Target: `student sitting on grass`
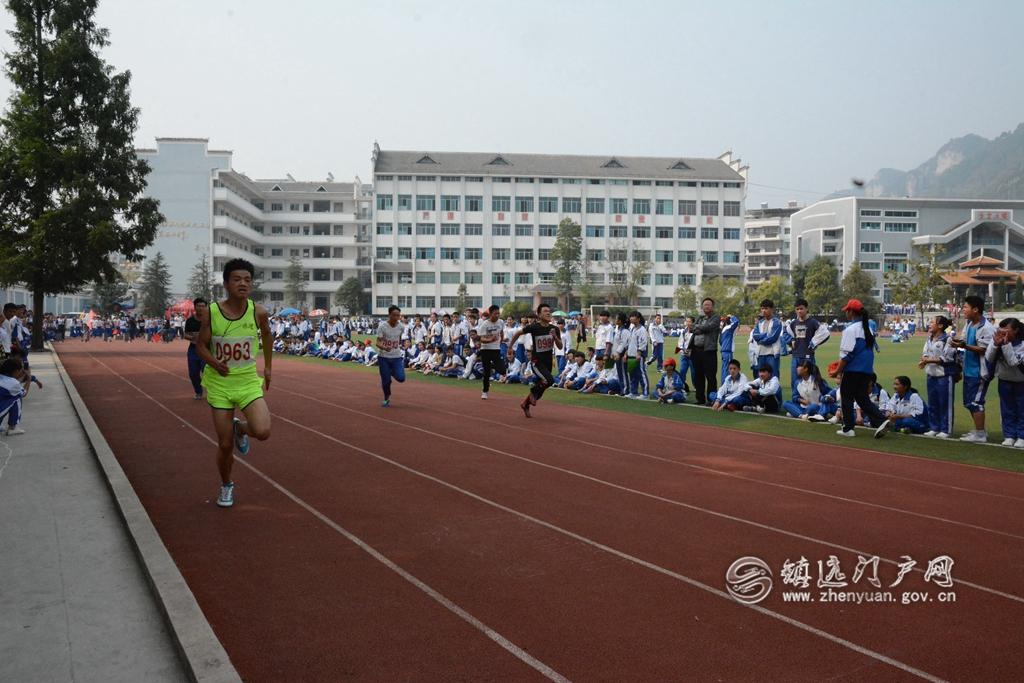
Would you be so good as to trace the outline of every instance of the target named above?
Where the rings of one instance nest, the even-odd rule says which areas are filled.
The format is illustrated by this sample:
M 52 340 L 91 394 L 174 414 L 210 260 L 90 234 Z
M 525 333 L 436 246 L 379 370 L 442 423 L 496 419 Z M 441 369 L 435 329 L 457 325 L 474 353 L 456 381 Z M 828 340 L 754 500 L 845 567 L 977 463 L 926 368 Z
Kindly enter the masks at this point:
M 584 394 L 595 393 L 614 395 L 619 395 L 623 389 L 621 384 L 618 379 L 618 372 L 615 363 L 609 364 L 594 377 L 587 379 L 579 392 Z
M 1024 448 L 1024 326 L 1017 318 L 1008 318 L 1001 321 L 986 349 L 985 360 L 990 366 L 994 366 L 994 375 L 998 380 L 998 388 L 1002 429 L 1004 437 L 1002 446 Z
M 454 346 L 448 346 L 443 363 L 436 374 L 446 377 L 457 377 L 463 371 L 463 361 L 461 357 L 455 354 Z
M 882 411 L 886 418 L 893 420 L 893 428 L 904 433 L 923 434 L 927 428 L 925 421 L 925 406 L 917 390 L 912 387 L 910 378 L 906 376 L 896 376 L 894 380 L 894 393 L 888 402 L 882 407 Z
M 564 388 L 568 385 L 571 386 L 575 381 L 582 363 L 577 357 L 577 353 L 581 358 L 583 354 L 569 349 L 566 355 L 567 360 L 564 368 L 560 371 L 555 380 L 553 387 L 558 388 Z
M 7 429 L 2 433 L 9 436 L 25 434 L 25 431 L 19 427 L 22 415 L 22 399 L 29 393 L 25 383 L 26 375 L 23 364 L 20 359 L 12 357 L 4 360 L 0 365 L 0 423 L 1 425 L 5 416 L 7 420 Z
M 840 385 L 842 378 L 841 371 L 836 377 L 836 386 L 827 393 L 822 395 L 820 398 L 817 411 L 808 416 L 808 420 L 813 422 L 837 424 L 839 417 L 838 413 L 841 403 Z
M 686 394 L 684 390 L 685 384 L 684 380 L 681 374 L 676 371 L 676 364 L 674 358 L 669 358 L 663 361 L 663 373 L 655 388 L 655 396 L 659 403 L 678 404 L 686 403 Z
M 372 341 L 368 338 L 365 342 L 363 363 L 367 366 L 375 366 L 378 362 L 378 352 L 372 345 Z
M 774 366 L 766 363 L 760 366 L 758 370 L 759 377 L 748 384 L 743 410 L 747 412 L 768 413 L 778 413 L 780 408 L 778 397 L 781 388 L 781 384 L 778 377 L 774 376 Z
M 817 413 L 822 395 L 828 393 L 829 387 L 822 378 L 819 370 L 812 360 L 803 360 L 796 366 L 797 382 L 795 387 L 797 396 L 794 401 L 784 401 L 782 408 L 791 416 L 806 420 L 813 414 Z
M 712 392 L 708 397 L 712 402 L 712 409 L 716 411 L 727 410 L 731 412 L 737 410 L 742 407 L 744 393 L 749 382 L 745 375 L 741 371 L 741 362 L 733 357 L 726 365 L 727 374 L 716 392 Z

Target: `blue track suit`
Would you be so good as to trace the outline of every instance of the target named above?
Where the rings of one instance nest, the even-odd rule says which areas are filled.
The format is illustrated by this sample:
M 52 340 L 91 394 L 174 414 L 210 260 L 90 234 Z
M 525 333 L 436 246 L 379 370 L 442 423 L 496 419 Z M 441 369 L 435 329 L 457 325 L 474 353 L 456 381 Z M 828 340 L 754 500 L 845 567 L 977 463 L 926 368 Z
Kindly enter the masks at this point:
M 0 375 L 0 425 L 6 417 L 8 430 L 16 428 L 20 422 L 22 413 L 22 399 L 25 394 L 25 389 L 17 379 L 4 375 Z
M 808 361 L 815 362 L 815 352 L 817 348 L 828 340 L 830 335 L 827 326 L 823 325 L 814 317 L 810 317 L 802 321 L 795 317 L 785 323 L 783 334 L 783 347 L 788 348 L 791 356 L 790 368 L 791 372 L 791 380 L 792 400 L 796 401 L 798 397 L 797 389 L 799 381 L 796 370 L 801 362 Z
M 993 341 L 989 341 L 984 359 L 993 369 L 998 381 L 998 391 L 1000 399 L 1000 409 L 1002 428 L 1004 439 L 1024 439 L 1024 342 L 1008 343 L 998 346 Z
M 684 382 L 683 377 L 677 372 L 673 371 L 664 373 L 656 386 L 657 393 L 655 395 L 656 398 L 660 398 L 660 392 L 668 390 L 673 391 L 665 400 L 670 400 L 674 403 L 684 403 L 686 399 L 686 395 L 684 391 Z
M 922 358 L 939 359 L 941 363 L 930 363 L 925 366 L 928 407 L 928 429 L 936 433 L 951 434 L 954 423 L 954 384 L 953 377 L 957 370 L 956 363 L 957 350 L 949 344 L 950 338 L 947 334 L 942 333 L 934 338 L 930 338 L 925 342 Z
M 735 333 L 739 325 L 739 318 L 735 316 L 728 316 L 721 329 L 719 339 L 721 351 L 721 368 L 720 385 L 725 379 L 728 374 L 728 364 L 733 359 L 734 337 Z
M 757 367 L 759 368 L 763 365 L 767 365 L 772 368 L 772 377 L 780 377 L 780 365 L 781 339 L 783 331 L 783 324 L 777 317 L 773 317 L 769 320 L 760 319 L 757 323 L 753 333 L 753 339 L 758 345 Z M 781 383 L 776 397 L 780 407 L 782 403 Z

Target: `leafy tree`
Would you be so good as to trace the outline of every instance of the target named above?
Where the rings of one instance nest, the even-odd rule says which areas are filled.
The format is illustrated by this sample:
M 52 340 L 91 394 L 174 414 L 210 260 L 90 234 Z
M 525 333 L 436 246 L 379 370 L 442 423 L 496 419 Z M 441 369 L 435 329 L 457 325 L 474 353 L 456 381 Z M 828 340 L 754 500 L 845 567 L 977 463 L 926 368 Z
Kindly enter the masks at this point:
M 464 311 L 469 307 L 468 290 L 465 283 L 460 283 L 456 295 L 456 310 L 460 312 Z
M 701 284 L 701 299 L 710 298 L 714 300 L 717 313 L 721 315 L 735 315 L 741 319 L 747 319 L 751 313 L 750 308 L 745 301 L 746 297 L 742 288 L 736 280 L 719 277 L 705 277 Z
M 7 6 L 13 17 L 12 44 L 6 54 L 6 74 L 13 89 L 0 125 L 0 285 L 25 284 L 33 293 L 33 348 L 41 348 L 44 296 L 77 291 L 90 282 L 112 282 L 117 271 L 110 257 L 118 253 L 128 260 L 140 260 L 144 248 L 153 242 L 162 217 L 155 199 L 143 197 L 149 166 L 137 157 L 134 144 L 139 112 L 130 103 L 130 73 L 116 72 L 99 55 L 108 44 L 108 32 L 94 23 L 97 0 L 7 0 Z
M 1003 310 L 1005 309 L 1007 302 L 1007 285 L 1005 281 L 1001 281 L 996 283 L 993 289 L 994 293 L 993 300 L 993 306 L 996 311 Z
M 334 299 L 336 305 L 344 307 L 349 315 L 355 315 L 365 311 L 369 302 L 369 298 L 359 278 L 355 277 L 350 277 L 345 279 L 335 292 Z
M 580 284 L 581 274 L 585 271 L 582 250 L 583 241 L 580 226 L 569 218 L 565 218 L 559 223 L 556 239 L 551 252 L 550 259 L 555 270 L 553 283 L 564 310 L 570 310 L 573 290 Z
M 636 305 L 639 297 L 643 291 L 642 282 L 651 270 L 650 252 L 646 250 L 641 250 L 635 242 L 617 242 L 612 245 L 608 252 L 608 268 L 611 275 L 610 295 L 616 305 Z
M 597 294 L 594 284 L 584 277 L 577 289 L 581 310 L 584 310 L 596 302 Z
M 284 296 L 286 304 L 303 310 L 306 300 L 306 282 L 301 261 L 298 256 L 292 255 L 289 260 L 289 264 L 286 269 L 285 274 Z
M 109 314 L 113 312 L 116 305 L 120 304 L 127 297 L 129 290 L 128 283 L 119 274 L 110 281 L 93 283 L 90 292 L 90 306 L 104 314 Z
M 774 276 L 760 284 L 750 297 L 754 303 L 758 304 L 765 299 L 771 299 L 780 313 L 792 311 L 795 299 L 792 285 L 782 276 Z
M 807 273 L 807 266 L 801 262 L 799 262 L 791 267 L 790 278 L 793 288 L 794 298 L 798 298 L 804 296 L 804 292 Z
M 212 301 L 213 295 L 214 279 L 210 268 L 209 261 L 204 253 L 193 267 L 187 284 L 188 296 L 191 299 L 202 297 L 208 301 Z
M 677 308 L 683 313 L 696 311 L 697 307 L 697 292 L 691 287 L 687 285 L 679 285 L 674 292 L 674 301 Z
M 873 276 L 862 269 L 858 261 L 854 261 L 850 268 L 844 276 L 841 283 L 842 299 L 858 299 L 872 311 L 878 311 L 878 303 L 874 298 L 871 292 L 875 285 L 875 280 Z
M 508 302 L 502 307 L 501 314 L 503 318 L 511 316 L 517 320 L 532 312 L 532 307 L 526 302 L 513 300 Z
M 142 310 L 145 315 L 156 316 L 163 316 L 170 303 L 171 296 L 170 291 L 171 276 L 169 267 L 161 252 L 157 252 L 155 256 L 146 260 L 141 277 L 141 288 Z
M 810 313 L 821 315 L 830 315 L 843 306 L 840 300 L 842 296 L 839 281 L 837 268 L 831 260 L 825 257 L 818 256 L 808 263 L 804 285 L 803 297 L 808 300 Z

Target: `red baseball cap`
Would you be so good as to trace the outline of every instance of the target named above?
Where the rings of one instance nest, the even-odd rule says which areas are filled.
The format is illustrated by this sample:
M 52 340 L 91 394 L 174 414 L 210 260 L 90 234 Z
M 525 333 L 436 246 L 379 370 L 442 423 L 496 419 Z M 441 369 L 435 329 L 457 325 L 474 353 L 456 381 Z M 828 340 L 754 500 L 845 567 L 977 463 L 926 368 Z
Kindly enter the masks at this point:
M 666 360 L 665 360 L 663 364 L 663 366 L 668 366 L 670 365 L 674 367 L 676 366 L 676 362 L 674 359 L 670 358 Z
M 863 304 L 859 300 L 855 299 L 850 299 L 847 304 L 843 307 L 842 311 L 851 311 L 857 313 L 863 311 Z

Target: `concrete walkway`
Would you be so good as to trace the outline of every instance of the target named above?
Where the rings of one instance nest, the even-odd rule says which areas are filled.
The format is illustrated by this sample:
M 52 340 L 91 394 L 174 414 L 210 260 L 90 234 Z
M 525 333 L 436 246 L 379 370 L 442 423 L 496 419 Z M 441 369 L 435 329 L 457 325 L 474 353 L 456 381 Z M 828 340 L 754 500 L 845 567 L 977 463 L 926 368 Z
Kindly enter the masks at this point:
M 25 403 L 24 436 L 0 436 L 0 681 L 185 681 L 185 671 L 101 473 L 49 351 L 32 354 L 33 373 L 45 384 L 42 391 L 33 387 Z

